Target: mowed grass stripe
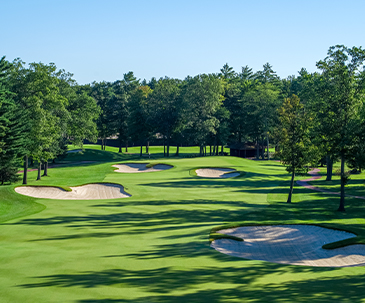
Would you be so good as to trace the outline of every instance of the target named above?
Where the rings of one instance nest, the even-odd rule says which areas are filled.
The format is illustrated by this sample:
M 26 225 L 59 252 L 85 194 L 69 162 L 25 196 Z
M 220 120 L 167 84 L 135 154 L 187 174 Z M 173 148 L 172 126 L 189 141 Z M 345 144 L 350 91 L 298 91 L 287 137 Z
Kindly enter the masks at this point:
M 362 280 L 363 268 L 347 268 L 331 269 L 284 265 L 234 258 L 219 253 L 209 247 L 209 233 L 213 227 L 235 222 L 258 223 L 262 221 L 269 221 L 277 224 L 301 222 L 336 222 L 345 226 L 350 223 L 362 226 L 365 222 L 356 205 L 350 206 L 347 214 L 338 214 L 334 211 L 337 205 L 336 197 L 325 197 L 305 189 L 295 188 L 294 194 L 296 203 L 288 206 L 283 199 L 286 191 L 284 182 L 288 177 L 283 167 L 277 162 L 253 161 L 231 157 L 211 157 L 179 159 L 157 159 L 161 163 L 173 164 L 174 168 L 168 171 L 139 174 L 128 174 L 114 173 L 111 165 L 124 160 L 111 159 L 88 165 L 50 169 L 51 177 L 29 183 L 65 186 L 73 186 L 95 182 L 111 182 L 123 185 L 132 196 L 126 199 L 70 201 L 24 198 L 28 203 L 41 203 L 47 207 L 43 211 L 5 222 L 0 227 L 1 240 L 0 255 L 2 266 L 0 278 L 0 293 L 5 302 L 240 302 L 244 301 L 261 302 L 306 302 L 361 301 L 363 297 Z M 196 167 L 215 167 L 229 167 L 246 172 L 244 176 L 232 179 L 207 180 L 191 176 L 188 171 Z M 0 187 L 1 192 L 8 191 L 12 201 L 23 199 L 12 191 L 12 186 Z M 92 159 L 86 150 L 85 155 Z

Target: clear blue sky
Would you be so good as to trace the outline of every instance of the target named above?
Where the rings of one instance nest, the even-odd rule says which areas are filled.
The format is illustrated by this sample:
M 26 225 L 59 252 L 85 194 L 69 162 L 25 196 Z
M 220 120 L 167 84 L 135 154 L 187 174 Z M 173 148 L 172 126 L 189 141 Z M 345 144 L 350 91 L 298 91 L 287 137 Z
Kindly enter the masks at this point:
M 93 81 L 114 81 L 122 78 L 124 73 L 132 70 L 138 78 L 149 80 L 153 76 L 157 78 L 166 76 L 183 79 L 188 75 L 218 72 L 226 62 L 238 72 L 242 66 L 248 65 L 256 72 L 268 61 L 281 78 L 297 73 L 303 67 L 312 72 L 316 70 L 315 63 L 326 56 L 329 46 L 339 44 L 350 46 L 363 46 L 365 35 L 365 1 L 311 0 L 300 1 L 260 0 L 190 1 L 160 0 L 106 0 L 102 1 L 82 0 L 59 0 L 33 1 L 0 0 L 0 24 L 1 28 L 0 45 L 0 56 L 5 55 L 9 61 L 19 57 L 26 62 L 53 62 L 59 67 L 74 74 L 74 78 L 81 84 L 89 83 Z

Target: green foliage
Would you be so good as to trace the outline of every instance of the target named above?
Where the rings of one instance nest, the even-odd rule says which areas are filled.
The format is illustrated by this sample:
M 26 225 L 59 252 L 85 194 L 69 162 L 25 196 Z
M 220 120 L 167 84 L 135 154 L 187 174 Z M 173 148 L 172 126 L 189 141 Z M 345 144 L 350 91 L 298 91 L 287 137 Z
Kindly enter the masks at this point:
M 175 136 L 179 132 L 181 132 L 184 126 L 183 108 L 183 104 L 181 101 L 181 81 L 176 79 L 164 78 L 158 81 L 153 90 L 148 96 L 147 102 L 149 107 L 151 124 L 155 124 L 157 126 L 153 130 L 163 136 L 167 141 L 167 156 L 169 156 L 169 147 L 170 139 Z M 156 121 L 160 121 L 157 124 Z
M 285 165 L 288 172 L 301 173 L 306 172 L 310 163 L 314 162 L 315 149 L 311 142 L 309 133 L 312 119 L 308 112 L 305 111 L 303 104 L 300 103 L 300 99 L 295 95 L 285 99 L 282 107 L 278 109 L 280 125 L 277 131 L 279 143 L 279 150 L 276 155 L 279 156 L 281 162 Z
M 8 88 L 9 84 L 7 80 L 10 64 L 3 57 L 0 61 L 0 184 L 4 184 L 6 182 L 15 182 L 19 179 L 19 175 L 17 175 L 18 168 L 20 164 L 20 158 L 24 153 L 24 149 L 23 145 L 25 145 L 27 141 L 24 132 L 27 126 L 22 115 L 22 110 L 10 99 L 13 97 Z
M 95 100 L 100 109 L 100 113 L 97 121 L 98 137 L 104 139 L 114 134 L 115 132 L 114 122 L 112 118 L 112 109 L 111 104 L 114 94 L 111 83 L 103 81 L 99 83 L 93 82 L 91 86 L 91 90 L 90 94 Z
M 223 91 L 222 81 L 214 75 L 209 75 L 203 74 L 193 77 L 195 78 L 187 78 L 184 85 L 182 95 L 184 106 L 187 110 L 186 117 L 189 117 L 186 121 L 186 135 L 191 139 L 191 143 L 198 144 L 202 146 L 206 144 L 209 134 L 215 134 L 219 122 L 215 115 L 222 103 L 223 97 L 222 95 Z
M 29 142 L 26 147 L 27 153 L 37 160 L 52 159 L 56 157 L 59 151 L 58 147 L 58 143 L 62 136 L 66 131 L 69 118 L 69 114 L 66 108 L 68 103 L 67 99 L 61 95 L 59 85 L 62 72 L 57 71 L 56 66 L 52 63 L 48 65 L 41 63 L 30 63 L 28 68 L 24 68 L 24 63 L 16 59 L 12 64 L 10 79 L 11 91 L 15 93 L 14 98 L 16 103 L 26 114 L 25 118 L 29 124 L 28 133 Z

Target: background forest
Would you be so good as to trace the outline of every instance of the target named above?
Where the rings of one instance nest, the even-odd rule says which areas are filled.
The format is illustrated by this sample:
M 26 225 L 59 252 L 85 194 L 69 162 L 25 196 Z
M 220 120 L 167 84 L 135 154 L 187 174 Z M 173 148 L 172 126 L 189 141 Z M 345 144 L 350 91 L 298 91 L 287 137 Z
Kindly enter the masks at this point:
M 19 165 L 24 165 L 23 183 L 26 184 L 28 160 L 38 163 L 38 178 L 41 178 L 41 166 L 43 162 L 46 176 L 48 162 L 66 153 L 68 143 L 82 147 L 84 140 L 94 142 L 101 138 L 101 148 L 105 149 L 106 139 L 112 137 L 118 139 L 120 152 L 128 150 L 128 146 L 139 145 L 141 157 L 145 145 L 147 154 L 149 144 L 163 143 L 165 157 L 171 156 L 170 146 L 200 146 L 200 155 L 217 155 L 223 152 L 223 146 L 230 144 L 244 144 L 261 148 L 256 158 L 270 159 L 269 146 L 275 146 L 276 154 L 286 166 L 294 179 L 295 172 L 305 171 L 309 164 L 317 165 L 321 162 L 327 164 L 327 180 L 331 180 L 333 162 L 341 160 L 341 179 L 344 186 L 348 177 L 345 168 L 345 161 L 350 168 L 360 170 L 365 167 L 365 116 L 364 99 L 365 77 L 364 64 L 365 54 L 361 47 L 347 47 L 339 45 L 330 48 L 326 57 L 316 63 L 319 72 L 309 73 L 303 68 L 295 75 L 282 79 L 277 75 L 269 63 L 264 64 L 262 70 L 254 72 L 249 66 L 244 66 L 238 73 L 226 63 L 218 73 L 188 76 L 184 79 L 163 78 L 140 81 L 131 71 L 123 75 L 123 79 L 112 82 L 95 82 L 85 85 L 78 85 L 71 73 L 57 69 L 56 64 L 31 63 L 27 65 L 19 59 L 9 62 L 3 57 L 0 62 L 0 183 L 17 181 Z M 177 147 L 176 157 L 180 153 Z

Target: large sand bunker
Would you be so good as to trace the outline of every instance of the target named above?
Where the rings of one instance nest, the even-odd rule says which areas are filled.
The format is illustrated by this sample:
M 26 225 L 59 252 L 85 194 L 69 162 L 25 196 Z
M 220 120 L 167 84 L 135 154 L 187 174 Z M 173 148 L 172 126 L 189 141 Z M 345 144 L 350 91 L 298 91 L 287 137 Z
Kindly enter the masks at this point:
M 321 248 L 324 244 L 331 243 L 356 236 L 354 234 L 343 231 L 329 229 L 311 225 L 279 225 L 277 226 L 248 226 L 222 230 L 217 232 L 220 233 L 231 235 L 244 239 L 244 242 L 227 239 L 218 239 L 212 242 L 211 246 L 219 252 L 233 256 L 247 259 L 267 261 L 275 263 L 311 266 L 332 267 L 365 266 L 365 245 L 352 245 L 340 248 L 329 250 Z
M 100 183 L 98 184 L 91 184 L 75 187 L 70 187 L 73 191 L 67 191 L 61 188 L 56 187 L 34 186 L 24 186 L 16 187 L 15 190 L 17 193 L 33 197 L 40 198 L 54 199 L 71 200 L 88 200 L 105 199 L 109 199 L 124 198 L 132 196 L 125 192 L 123 186 L 117 184 L 105 183 Z
M 225 168 L 203 168 L 201 169 L 197 169 L 196 172 L 197 176 L 209 178 L 229 178 L 236 177 L 240 175 L 240 173 L 233 169 Z
M 128 163 L 124 164 L 120 164 L 112 165 L 114 167 L 119 168 L 114 172 L 127 173 L 138 173 L 153 172 L 167 170 L 172 168 L 173 166 L 162 164 L 157 164 L 152 167 L 147 167 L 148 164 L 144 163 Z

